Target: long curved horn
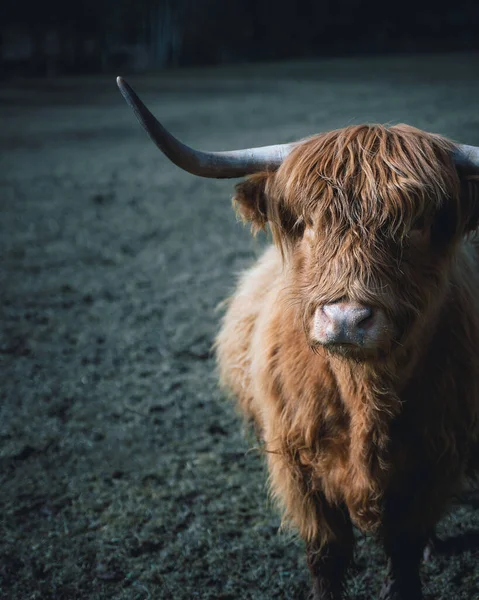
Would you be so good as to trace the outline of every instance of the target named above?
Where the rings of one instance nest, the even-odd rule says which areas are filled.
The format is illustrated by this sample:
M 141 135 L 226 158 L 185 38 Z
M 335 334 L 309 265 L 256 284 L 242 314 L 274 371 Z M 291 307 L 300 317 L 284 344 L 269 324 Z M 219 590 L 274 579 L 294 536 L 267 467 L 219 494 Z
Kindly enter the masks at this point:
M 463 170 L 469 174 L 479 174 L 479 147 L 458 144 L 454 156 L 454 161 L 457 167 Z
M 117 84 L 128 105 L 132 108 L 137 118 L 152 140 L 163 153 L 174 163 L 181 168 L 195 175 L 211 178 L 236 178 L 261 171 L 276 170 L 294 147 L 294 144 L 285 144 L 223 152 L 204 152 L 195 150 L 184 144 L 171 135 L 152 114 L 141 101 L 134 91 L 122 78 L 118 76 Z

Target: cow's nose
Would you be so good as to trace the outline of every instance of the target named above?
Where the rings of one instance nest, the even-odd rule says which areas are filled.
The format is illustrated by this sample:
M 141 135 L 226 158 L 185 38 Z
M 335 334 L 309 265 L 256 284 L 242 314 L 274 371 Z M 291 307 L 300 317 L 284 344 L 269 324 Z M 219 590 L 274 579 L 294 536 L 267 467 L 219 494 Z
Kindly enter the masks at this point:
M 320 344 L 339 344 L 343 343 L 358 345 L 363 345 L 365 337 L 374 325 L 374 309 L 368 306 L 353 302 L 337 302 L 337 303 L 325 305 L 317 310 L 315 318 L 315 336 Z

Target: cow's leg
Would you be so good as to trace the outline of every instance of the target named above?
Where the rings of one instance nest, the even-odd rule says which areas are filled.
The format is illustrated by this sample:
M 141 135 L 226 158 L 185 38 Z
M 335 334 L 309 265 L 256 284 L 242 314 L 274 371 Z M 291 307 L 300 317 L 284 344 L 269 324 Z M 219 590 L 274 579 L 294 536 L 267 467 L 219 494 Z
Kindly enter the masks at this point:
M 276 498 L 283 509 L 283 521 L 292 524 L 306 543 L 307 560 L 313 581 L 313 600 L 339 600 L 343 598 L 343 589 L 346 572 L 352 558 L 354 547 L 354 539 L 351 521 L 346 509 L 329 503 L 321 491 L 310 487 L 312 482 L 311 473 L 280 451 L 273 444 L 269 444 L 267 453 L 272 496 Z
M 313 582 L 312 595 L 313 600 L 342 600 L 347 570 L 353 557 L 354 541 L 351 524 L 348 516 L 343 514 L 339 509 L 333 509 L 339 512 L 334 524 L 335 536 L 333 540 L 321 544 L 313 542 L 307 543 L 307 559 Z
M 318 515 L 323 526 L 328 532 L 322 531 L 321 537 L 306 543 L 307 560 L 313 583 L 312 596 L 314 600 L 340 600 L 343 596 L 346 574 L 353 556 L 354 546 L 354 539 L 352 526 L 347 509 L 329 505 L 321 494 L 317 498 Z
M 419 571 L 424 551 L 428 541 L 428 536 L 419 534 L 406 534 L 402 532 L 392 530 L 386 532 L 384 539 L 384 546 L 388 560 L 388 572 L 380 594 L 380 600 L 423 600 Z

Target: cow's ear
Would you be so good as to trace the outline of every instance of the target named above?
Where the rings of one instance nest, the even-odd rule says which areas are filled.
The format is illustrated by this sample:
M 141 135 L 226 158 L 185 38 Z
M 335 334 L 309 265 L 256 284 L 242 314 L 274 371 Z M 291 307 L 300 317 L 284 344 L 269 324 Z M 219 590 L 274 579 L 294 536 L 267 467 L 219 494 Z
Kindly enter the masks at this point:
M 465 234 L 478 229 L 479 225 L 479 175 L 473 175 L 475 176 L 470 176 L 463 180 L 461 188 L 461 205 L 462 219 Z
M 274 173 L 266 172 L 262 172 L 253 175 L 235 186 L 235 193 L 233 197 L 233 205 L 243 221 L 251 223 L 251 229 L 254 235 L 260 230 L 264 230 L 268 219 L 268 207 L 269 203 L 268 196 L 268 189 L 270 181 L 274 177 Z

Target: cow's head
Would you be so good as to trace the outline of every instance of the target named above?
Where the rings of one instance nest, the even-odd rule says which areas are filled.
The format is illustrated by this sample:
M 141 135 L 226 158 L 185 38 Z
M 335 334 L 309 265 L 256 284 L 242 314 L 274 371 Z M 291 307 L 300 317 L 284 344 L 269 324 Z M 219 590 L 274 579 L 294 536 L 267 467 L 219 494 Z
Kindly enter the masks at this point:
M 236 201 L 240 214 L 257 229 L 269 224 L 285 258 L 286 268 L 290 269 L 291 300 L 297 304 L 306 334 L 312 347 L 323 346 L 332 352 L 358 359 L 388 355 L 396 348 L 405 345 L 418 326 L 424 327 L 438 308 L 446 290 L 453 258 L 459 247 L 458 241 L 477 226 L 479 218 L 479 202 L 474 200 L 474 184 L 462 180 L 454 162 L 455 145 L 443 138 L 403 125 L 388 128 L 378 125 L 361 125 L 317 135 L 299 144 L 288 156 L 276 172 L 256 174 L 237 186 Z
M 374 125 L 355 126 L 315 136 L 297 143 L 221 153 L 202 153 L 183 145 L 164 129 L 145 107 L 127 84 L 119 80 L 121 91 L 156 144 L 173 162 L 196 175 L 219 178 L 251 176 L 236 186 L 235 203 L 240 214 L 257 231 L 269 224 L 275 242 L 281 249 L 289 275 L 289 292 L 312 348 L 324 347 L 333 353 L 359 360 L 378 359 L 406 346 L 413 332 L 427 328 L 447 292 L 455 257 L 461 250 L 460 240 L 479 225 L 479 148 L 455 144 L 444 138 L 404 125 L 389 127 Z

